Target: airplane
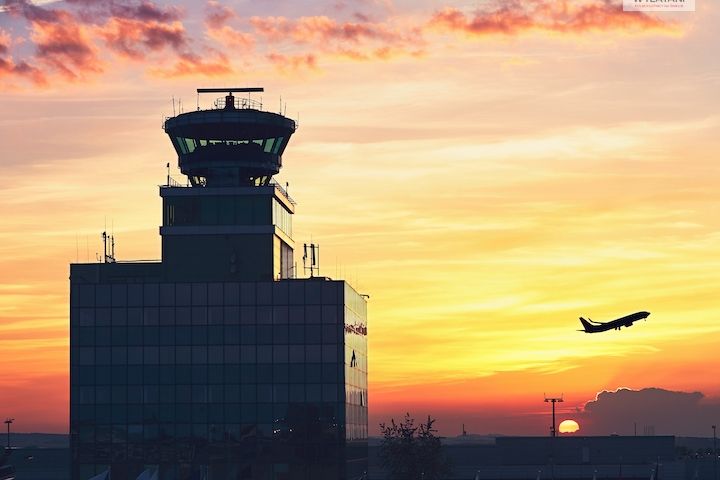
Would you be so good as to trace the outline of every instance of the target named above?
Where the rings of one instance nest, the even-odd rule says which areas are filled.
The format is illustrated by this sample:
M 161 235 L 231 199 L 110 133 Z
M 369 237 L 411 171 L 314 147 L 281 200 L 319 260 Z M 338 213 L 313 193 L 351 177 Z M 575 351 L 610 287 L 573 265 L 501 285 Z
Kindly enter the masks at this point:
M 600 322 L 594 321 L 588 318 L 587 320 L 582 317 L 579 318 L 585 330 L 577 330 L 586 333 L 595 333 L 602 332 L 614 329 L 619 330 L 623 327 L 628 327 L 632 326 L 634 322 L 642 319 L 646 319 L 650 314 L 650 312 L 645 311 L 641 311 L 607 322 Z

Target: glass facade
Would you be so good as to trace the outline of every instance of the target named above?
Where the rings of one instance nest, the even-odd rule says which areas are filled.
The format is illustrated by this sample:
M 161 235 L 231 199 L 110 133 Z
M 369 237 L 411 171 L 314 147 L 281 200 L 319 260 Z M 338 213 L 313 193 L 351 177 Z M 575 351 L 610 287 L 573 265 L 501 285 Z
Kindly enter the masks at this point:
M 219 146 L 234 146 L 234 147 L 246 145 L 250 148 L 256 148 L 257 150 L 276 155 L 282 155 L 289 139 L 282 136 L 278 137 L 244 140 L 227 140 L 199 139 L 180 137 L 176 137 L 172 138 L 173 144 L 178 154 L 187 154 L 195 152 L 196 150 L 209 149 Z
M 95 269 L 114 269 L 113 264 L 71 266 L 71 427 L 72 479 L 85 480 L 109 468 L 113 479 L 134 479 L 147 468 L 159 468 L 159 479 L 293 479 L 357 479 L 367 467 L 367 373 L 365 300 L 344 282 L 311 279 L 268 282 L 182 283 L 145 283 L 142 276 L 112 282 L 89 273 Z
M 164 212 L 163 225 L 170 226 L 209 225 L 264 225 L 273 224 L 292 237 L 292 214 L 279 202 L 271 196 L 249 195 L 245 196 L 213 195 L 205 196 L 185 196 L 167 197 L 164 202 Z

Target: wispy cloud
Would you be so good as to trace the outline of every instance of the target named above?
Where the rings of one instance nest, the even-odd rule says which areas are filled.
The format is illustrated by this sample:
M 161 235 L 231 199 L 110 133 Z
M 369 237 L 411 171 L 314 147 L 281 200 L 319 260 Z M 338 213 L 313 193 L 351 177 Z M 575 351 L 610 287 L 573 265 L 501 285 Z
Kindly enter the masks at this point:
M 300 70 L 317 70 L 317 58 L 314 54 L 294 55 L 290 56 L 274 52 L 270 52 L 267 56 L 268 60 L 277 66 L 279 70 L 288 73 L 296 72 Z
M 229 20 L 237 16 L 232 9 L 215 0 L 211 0 L 207 2 L 205 22 L 211 29 L 219 29 L 226 25 Z
M 47 10 L 23 1 L 17 1 L 9 5 L 12 13 L 20 14 L 30 23 L 31 29 L 30 38 L 36 49 L 34 59 L 54 72 L 57 72 L 67 79 L 74 80 L 81 78 L 88 73 L 98 73 L 102 71 L 102 62 L 98 56 L 98 51 L 89 37 L 88 31 L 77 19 L 74 15 L 64 10 Z
M 15 76 L 29 79 L 34 85 L 45 85 L 47 82 L 45 75 L 37 68 L 23 61 L 16 63 L 10 55 L 11 41 L 11 36 L 0 28 L 0 79 L 4 76 Z
M 192 53 L 182 53 L 170 68 L 158 68 L 151 71 L 156 75 L 164 78 L 195 76 L 214 77 L 227 75 L 233 72 L 228 57 L 219 52 L 215 52 L 210 60 L 206 55 L 202 56 Z
M 556 0 L 533 0 L 525 1 L 513 0 L 499 2 L 492 8 L 477 9 L 471 14 L 466 13 L 455 7 L 447 7 L 434 13 L 429 23 L 429 28 L 438 30 L 458 32 L 471 36 L 503 35 L 512 36 L 535 32 L 571 33 L 578 34 L 593 32 L 620 31 L 633 34 L 650 32 L 657 33 L 679 33 L 679 25 L 642 12 L 624 12 L 621 3 L 616 0 L 586 0 L 582 1 Z
M 188 48 L 188 41 L 184 28 L 180 22 L 162 23 L 154 20 L 148 21 L 124 18 L 112 18 L 98 30 L 99 34 L 105 41 L 108 48 L 119 55 L 136 60 L 144 59 L 148 52 L 154 52 L 166 49 L 182 52 Z

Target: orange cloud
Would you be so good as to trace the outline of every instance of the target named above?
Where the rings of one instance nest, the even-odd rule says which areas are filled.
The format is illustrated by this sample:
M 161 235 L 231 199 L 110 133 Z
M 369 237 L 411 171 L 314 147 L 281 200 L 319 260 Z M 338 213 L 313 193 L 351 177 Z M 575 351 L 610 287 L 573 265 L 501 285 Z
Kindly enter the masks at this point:
M 180 22 L 164 23 L 154 20 L 145 21 L 127 18 L 111 18 L 104 26 L 99 29 L 99 33 L 111 50 L 125 57 L 135 59 L 144 59 L 147 51 L 158 51 L 166 48 L 170 48 L 176 51 L 182 51 L 187 47 L 188 41 L 184 27 Z
M 396 28 L 388 23 L 372 22 L 368 17 L 359 17 L 359 22 L 340 22 L 326 16 L 315 16 L 290 19 L 283 17 L 251 17 L 250 22 L 256 33 L 270 43 L 279 43 L 288 42 L 298 45 L 312 45 L 313 50 L 308 53 L 298 53 L 291 55 L 270 54 L 266 57 L 283 70 L 296 70 L 303 67 L 315 69 L 320 55 L 340 57 L 358 61 L 385 60 L 404 55 L 418 56 L 422 54 L 424 42 L 421 30 L 417 28 Z
M 72 80 L 84 77 L 86 73 L 97 73 L 102 72 L 102 63 L 97 54 L 97 49 L 89 39 L 86 30 L 73 15 L 65 11 L 56 11 L 53 18 L 36 17 L 31 19 L 32 31 L 30 37 L 36 47 L 35 58 L 67 78 Z
M 101 51 L 136 61 L 145 60 L 150 54 L 167 50 L 175 53 L 158 60 L 161 66 L 152 72 L 168 77 L 192 75 L 215 76 L 222 75 L 232 72 L 228 58 L 223 55 L 216 55 L 210 58 L 198 55 L 192 45 L 193 40 L 188 34 L 181 20 L 183 12 L 175 7 L 161 7 L 150 1 L 117 0 L 112 2 L 98 2 L 90 0 L 68 0 L 74 11 L 41 7 L 24 0 L 8 0 L 4 9 L 12 15 L 26 20 L 30 25 L 31 32 L 30 39 L 35 46 L 34 63 L 44 66 L 46 71 L 42 71 L 28 63 L 14 63 L 9 56 L 9 45 L 0 50 L 0 72 L 5 75 L 23 75 L 31 78 L 36 83 L 43 83 L 48 73 L 58 73 L 67 79 L 72 80 L 103 71 L 103 62 L 100 57 Z M 97 46 L 101 42 L 105 43 L 107 49 L 102 50 Z M 242 40 L 238 33 L 233 40 L 237 43 Z M 222 32 L 227 40 L 232 32 Z
M 217 52 L 213 60 L 206 60 L 205 58 L 193 53 L 182 53 L 174 65 L 168 69 L 157 69 L 153 71 L 156 75 L 167 78 L 193 76 L 216 77 L 227 75 L 233 73 L 229 60 L 224 54 Z
M 37 85 L 45 85 L 47 82 L 45 75 L 38 69 L 22 61 L 16 64 L 10 55 L 10 49 L 12 41 L 10 35 L 6 32 L 0 29 L 0 77 L 13 76 L 18 76 L 25 77 Z
M 281 71 L 286 73 L 291 72 L 296 72 L 303 69 L 316 70 L 317 68 L 317 57 L 313 54 L 309 54 L 293 55 L 289 56 L 273 52 L 272 52 L 267 55 L 268 60 L 276 66 Z
M 306 43 L 338 41 L 357 43 L 363 40 L 377 40 L 392 43 L 401 43 L 411 40 L 419 31 L 403 34 L 385 24 L 367 21 L 353 22 L 339 22 L 326 16 L 314 16 L 295 19 L 290 19 L 283 17 L 253 17 L 249 20 L 258 33 L 264 36 L 271 41 L 291 40 L 297 43 Z
M 247 50 L 251 50 L 255 44 L 255 40 L 253 36 L 247 33 L 235 29 L 227 25 L 225 25 L 218 28 L 208 28 L 207 33 L 212 39 L 223 45 L 236 49 Z
M 229 20 L 236 17 L 234 11 L 228 7 L 221 5 L 218 1 L 211 0 L 207 5 L 205 22 L 208 36 L 222 45 L 233 49 L 250 50 L 255 46 L 255 38 L 250 34 L 236 29 L 226 24 Z
M 567 0 L 532 0 L 524 2 L 515 0 L 501 3 L 495 8 L 490 10 L 477 9 L 472 16 L 452 7 L 447 7 L 434 13 L 428 25 L 431 29 L 462 32 L 472 36 L 497 35 L 518 35 L 532 31 L 541 31 L 561 33 L 583 33 L 597 31 L 622 31 L 630 33 L 637 33 L 650 31 L 671 33 L 679 30 L 677 25 L 649 15 L 643 12 L 624 12 L 621 4 L 613 0 L 589 0 L 582 2 L 571 2 Z
M 67 79 L 74 80 L 84 77 L 86 73 L 98 73 L 102 71 L 102 63 L 84 25 L 81 20 L 71 13 L 65 10 L 53 10 L 41 8 L 25 0 L 8 0 L 5 5 L 6 10 L 12 15 L 22 17 L 30 23 L 30 38 L 35 46 L 34 60 L 42 64 L 52 71 L 57 72 Z M 30 76 L 35 83 L 42 83 L 46 73 L 24 61 L 13 67 L 13 73 Z

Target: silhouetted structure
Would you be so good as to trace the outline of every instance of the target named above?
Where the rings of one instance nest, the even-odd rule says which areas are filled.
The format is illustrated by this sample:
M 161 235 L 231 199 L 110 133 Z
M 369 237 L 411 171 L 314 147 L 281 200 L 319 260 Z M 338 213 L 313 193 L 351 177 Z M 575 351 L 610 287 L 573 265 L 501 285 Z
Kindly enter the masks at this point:
M 163 198 L 162 262 L 109 262 L 71 265 L 71 479 L 85 480 L 110 468 L 113 480 L 134 479 L 144 471 L 161 479 L 333 479 L 358 479 L 367 468 L 367 409 L 366 300 L 345 282 L 326 278 L 296 279 L 292 233 L 293 200 L 271 177 L 281 169 L 283 152 L 296 128 L 294 120 L 264 110 L 250 98 L 235 98 L 234 93 L 259 89 L 205 89 L 197 92 L 220 91 L 228 93 L 213 109 L 192 111 L 167 119 L 164 126 L 177 153 L 181 170 L 189 179 L 186 187 L 168 177 L 159 194 Z
M 550 431 L 550 437 L 556 437 L 557 433 L 556 414 L 555 410 L 556 403 L 560 402 L 564 402 L 563 397 L 549 397 L 545 396 L 544 401 L 546 403 L 551 403 L 552 407 L 552 417 Z

